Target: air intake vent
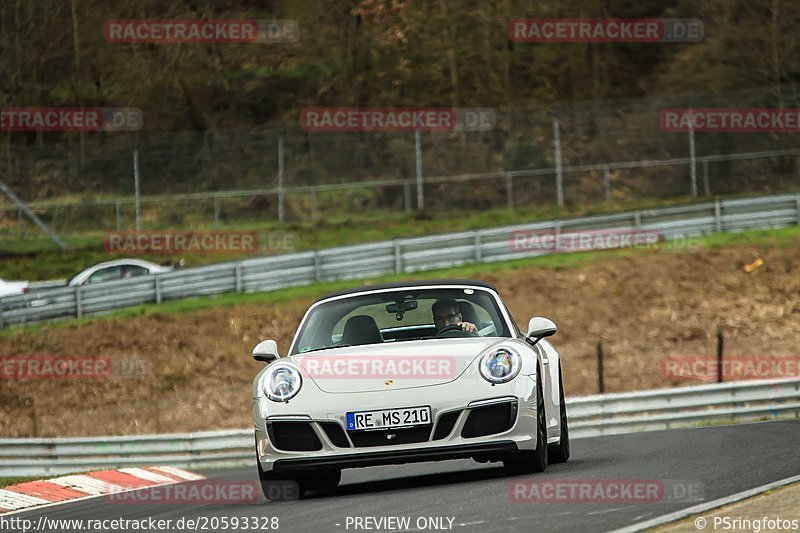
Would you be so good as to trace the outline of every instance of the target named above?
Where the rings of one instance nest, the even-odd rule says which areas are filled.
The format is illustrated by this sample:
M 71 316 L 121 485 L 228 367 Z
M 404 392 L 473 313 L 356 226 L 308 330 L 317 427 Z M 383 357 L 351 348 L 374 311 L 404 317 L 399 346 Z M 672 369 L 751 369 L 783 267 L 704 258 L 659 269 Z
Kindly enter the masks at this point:
M 267 427 L 268 435 L 270 440 L 277 449 L 288 451 L 317 451 L 322 449 L 321 443 L 309 422 L 288 422 L 290 421 L 272 422 L 267 421 Z
M 335 422 L 321 422 L 320 425 L 334 446 L 342 448 L 349 448 L 350 444 L 341 425 Z
M 461 412 L 462 411 L 454 411 L 443 415 L 440 417 L 435 430 L 434 435 L 432 440 L 440 440 L 445 438 L 450 435 Z
M 476 408 L 470 412 L 461 433 L 462 438 L 472 438 L 501 433 L 511 428 L 516 420 L 517 412 L 517 402 L 509 402 Z

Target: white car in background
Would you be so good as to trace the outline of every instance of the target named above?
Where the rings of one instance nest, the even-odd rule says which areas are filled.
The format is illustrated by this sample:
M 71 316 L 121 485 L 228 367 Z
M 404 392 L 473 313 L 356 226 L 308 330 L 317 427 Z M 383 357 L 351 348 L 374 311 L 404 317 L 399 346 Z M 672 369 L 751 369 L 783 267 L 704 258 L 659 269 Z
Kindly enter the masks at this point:
M 556 333 L 555 323 L 543 317 L 531 318 L 526 333 L 519 329 L 495 288 L 481 281 L 437 280 L 362 287 L 327 295 L 310 306 L 302 320 L 286 357 L 279 357 L 276 341 L 267 339 L 256 346 L 252 357 L 268 364 L 254 379 L 252 391 L 258 473 L 265 498 L 273 500 L 301 498 L 307 489 L 334 489 L 340 481 L 341 469 L 434 460 L 473 458 L 479 462 L 502 461 L 509 475 L 543 471 L 549 464 L 568 460 L 570 449 L 559 353 L 544 338 Z
M 0 298 L 7 296 L 17 295 L 27 293 L 29 288 L 29 283 L 26 281 L 7 281 L 0 279 Z
M 72 278 L 67 285 L 71 287 L 87 284 L 92 284 L 127 279 L 138 276 L 171 272 L 174 268 L 170 266 L 163 266 L 147 261 L 139 259 L 126 258 L 109 261 L 98 264 L 84 270 Z
M 15 299 L 5 307 L 11 309 L 29 307 L 39 307 L 58 302 L 64 296 L 57 291 L 50 291 L 46 289 L 55 289 L 122 280 L 146 275 L 170 272 L 175 268 L 171 266 L 163 266 L 144 260 L 132 258 L 126 258 L 100 263 L 84 270 L 69 280 L 53 280 L 33 282 L 20 281 L 16 282 L 5 282 L 0 279 L 0 297 L 24 295 L 21 299 Z

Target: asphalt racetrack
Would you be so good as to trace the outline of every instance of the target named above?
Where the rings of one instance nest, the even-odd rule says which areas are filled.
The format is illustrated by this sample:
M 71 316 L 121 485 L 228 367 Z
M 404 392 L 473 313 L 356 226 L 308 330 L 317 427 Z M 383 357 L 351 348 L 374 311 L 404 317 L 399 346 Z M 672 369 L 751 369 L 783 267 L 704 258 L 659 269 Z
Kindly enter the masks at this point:
M 262 498 L 249 502 L 153 502 L 115 503 L 101 497 L 11 515 L 38 522 L 40 516 L 49 519 L 171 519 L 204 518 L 209 520 L 192 528 L 171 530 L 252 531 L 257 520 L 259 531 L 276 526 L 278 531 L 383 531 L 415 530 L 496 531 L 610 531 L 701 503 L 730 495 L 800 473 L 800 421 L 790 420 L 589 438 L 573 441 L 572 457 L 568 463 L 549 466 L 545 473 L 508 478 L 499 463 L 485 464 L 464 460 L 345 470 L 339 488 L 328 492 L 311 492 L 304 500 L 279 503 L 267 502 Z M 515 501 L 511 483 L 534 482 L 539 489 L 576 482 L 602 487 L 622 480 L 644 483 L 660 482 L 665 488 L 657 499 L 634 502 L 580 500 L 531 503 L 532 492 L 517 493 L 524 501 Z M 257 475 L 254 468 L 202 471 L 213 483 L 254 483 Z M 251 517 L 248 529 L 211 525 L 211 518 Z

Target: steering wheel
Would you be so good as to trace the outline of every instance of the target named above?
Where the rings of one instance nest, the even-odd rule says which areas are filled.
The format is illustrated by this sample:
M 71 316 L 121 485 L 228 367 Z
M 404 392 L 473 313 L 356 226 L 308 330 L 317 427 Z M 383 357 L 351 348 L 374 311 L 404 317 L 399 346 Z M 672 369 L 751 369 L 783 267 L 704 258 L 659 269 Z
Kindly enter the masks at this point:
M 451 338 L 472 337 L 476 337 L 479 335 L 475 332 L 470 332 L 462 330 L 460 325 L 456 324 L 446 326 L 437 332 L 435 336 L 437 338 Z

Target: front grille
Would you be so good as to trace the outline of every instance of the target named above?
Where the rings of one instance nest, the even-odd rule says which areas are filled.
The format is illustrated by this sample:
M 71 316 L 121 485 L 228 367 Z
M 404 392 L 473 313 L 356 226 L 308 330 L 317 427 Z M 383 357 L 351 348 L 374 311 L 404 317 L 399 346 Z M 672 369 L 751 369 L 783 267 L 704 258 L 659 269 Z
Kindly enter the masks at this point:
M 349 433 L 350 438 L 356 447 L 365 447 L 382 446 L 423 442 L 428 441 L 431 433 L 431 425 L 417 427 L 400 429 L 354 432 Z
M 317 451 L 322 449 L 322 444 L 313 429 L 310 423 L 306 422 L 285 421 L 277 422 L 271 422 L 267 421 L 267 430 L 270 441 L 276 449 L 288 451 Z
M 470 411 L 461 433 L 462 438 L 471 438 L 484 436 L 499 433 L 506 431 L 512 427 L 516 419 L 517 413 L 517 404 L 516 401 L 476 408 Z
M 344 448 L 349 448 L 350 444 L 341 425 L 335 422 L 320 422 L 319 424 L 334 446 Z
M 440 416 L 432 440 L 440 440 L 449 436 L 452 431 L 461 412 L 462 411 L 454 411 Z

